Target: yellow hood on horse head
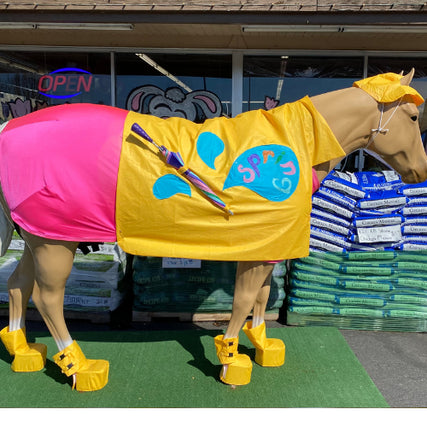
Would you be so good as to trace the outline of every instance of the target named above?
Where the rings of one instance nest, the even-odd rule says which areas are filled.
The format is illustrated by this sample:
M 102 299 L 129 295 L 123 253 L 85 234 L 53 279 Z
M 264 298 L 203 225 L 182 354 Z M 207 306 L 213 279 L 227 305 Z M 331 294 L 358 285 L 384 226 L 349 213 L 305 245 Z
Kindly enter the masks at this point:
M 400 81 L 404 76 L 394 73 L 384 73 L 386 74 L 381 74 L 358 81 L 354 82 L 353 86 L 360 88 L 369 94 L 377 101 L 381 103 L 387 103 L 396 101 L 405 96 L 409 96 L 414 103 L 418 106 L 422 104 L 424 101 L 423 97 L 414 89 L 407 85 L 402 85 Z

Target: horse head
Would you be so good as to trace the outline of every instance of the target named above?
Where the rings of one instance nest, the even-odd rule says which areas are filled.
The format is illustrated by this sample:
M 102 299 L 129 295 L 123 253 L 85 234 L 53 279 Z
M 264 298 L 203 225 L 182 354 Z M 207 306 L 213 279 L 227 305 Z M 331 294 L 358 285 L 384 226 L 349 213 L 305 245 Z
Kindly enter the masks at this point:
M 405 76 L 389 73 L 356 82 L 354 85 L 364 90 L 378 101 L 378 120 L 371 130 L 365 150 L 388 165 L 401 175 L 402 181 L 406 183 L 416 183 L 425 181 L 427 177 L 427 158 L 421 137 L 419 121 L 419 111 L 417 107 L 425 101 L 410 85 L 414 74 L 414 69 Z M 380 84 L 380 79 L 390 79 L 390 83 Z

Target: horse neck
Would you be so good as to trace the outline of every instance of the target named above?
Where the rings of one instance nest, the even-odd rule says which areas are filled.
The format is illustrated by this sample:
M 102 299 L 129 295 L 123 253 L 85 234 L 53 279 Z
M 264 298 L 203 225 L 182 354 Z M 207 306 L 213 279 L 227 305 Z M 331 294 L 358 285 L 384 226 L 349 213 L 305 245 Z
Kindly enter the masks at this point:
M 352 87 L 312 97 L 311 100 L 318 111 L 326 121 L 346 154 L 347 155 L 367 145 L 371 133 L 371 129 L 375 128 L 378 122 L 379 115 L 377 102 L 370 96 L 360 89 Z M 315 167 L 320 181 L 332 170 L 341 159 L 337 159 Z

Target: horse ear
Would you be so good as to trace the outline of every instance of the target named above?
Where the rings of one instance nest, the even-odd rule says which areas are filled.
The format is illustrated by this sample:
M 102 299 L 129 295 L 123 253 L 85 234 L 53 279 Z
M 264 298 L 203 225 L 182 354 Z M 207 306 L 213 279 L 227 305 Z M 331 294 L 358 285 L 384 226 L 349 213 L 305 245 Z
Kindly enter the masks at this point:
M 409 86 L 413 78 L 415 71 L 413 67 L 412 69 L 408 74 L 404 75 L 400 81 L 401 85 L 404 85 Z

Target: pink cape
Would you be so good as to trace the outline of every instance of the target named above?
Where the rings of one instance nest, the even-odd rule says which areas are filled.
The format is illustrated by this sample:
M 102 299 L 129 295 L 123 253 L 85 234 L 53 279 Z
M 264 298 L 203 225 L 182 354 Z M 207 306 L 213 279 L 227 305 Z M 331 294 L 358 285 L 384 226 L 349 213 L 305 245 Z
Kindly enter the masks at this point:
M 121 109 L 99 105 L 82 104 L 76 105 L 68 104 L 51 108 L 47 108 L 10 121 L 0 135 L 0 179 L 4 195 L 14 221 L 25 230 L 33 234 L 55 240 L 112 242 L 116 241 L 115 209 L 117 180 L 122 141 L 123 125 L 128 112 Z

